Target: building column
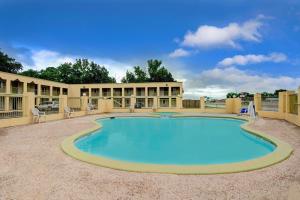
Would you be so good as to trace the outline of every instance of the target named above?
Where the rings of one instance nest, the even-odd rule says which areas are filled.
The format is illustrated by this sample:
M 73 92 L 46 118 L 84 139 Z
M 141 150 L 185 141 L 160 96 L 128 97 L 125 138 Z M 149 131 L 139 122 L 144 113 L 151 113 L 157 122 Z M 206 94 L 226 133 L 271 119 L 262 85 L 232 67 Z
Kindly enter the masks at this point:
M 261 110 L 261 103 L 262 97 L 261 99 L 261 94 L 258 93 L 254 95 L 254 100 L 255 110 L 256 112 Z
M 41 84 L 38 84 L 37 87 L 37 97 L 38 95 L 36 102 L 37 105 L 41 104 L 40 103 L 41 89 Z
M 200 109 L 203 110 L 205 109 L 205 97 L 200 97 Z
M 23 94 L 27 93 L 27 83 L 23 82 Z
M 50 86 L 50 96 L 49 101 L 52 101 L 53 91 L 53 86 Z
M 6 94 L 11 94 L 11 80 L 8 80 L 7 78 L 6 83 Z
M 59 113 L 64 113 L 64 108 L 67 107 L 67 102 L 68 98 L 67 100 L 67 95 L 59 95 Z
M 88 101 L 88 96 L 82 96 L 81 99 L 81 103 L 82 101 L 81 106 L 81 111 L 87 111 Z
M 125 108 L 125 100 L 124 89 L 122 86 L 121 91 L 121 96 L 122 104 L 122 108 Z
M 11 80 L 7 79 L 6 82 L 6 94 L 11 94 Z M 9 111 L 9 96 L 5 96 L 5 102 L 4 109 L 5 111 Z
M 286 111 L 286 106 L 285 108 L 286 102 L 286 92 L 279 92 L 278 101 L 278 112 L 283 116 Z

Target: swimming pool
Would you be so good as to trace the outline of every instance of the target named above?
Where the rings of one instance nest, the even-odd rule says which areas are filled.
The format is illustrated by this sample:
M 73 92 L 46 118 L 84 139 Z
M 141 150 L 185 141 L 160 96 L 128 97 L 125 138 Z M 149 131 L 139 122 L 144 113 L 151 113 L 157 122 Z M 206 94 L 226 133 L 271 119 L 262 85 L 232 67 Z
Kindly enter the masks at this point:
M 240 128 L 241 124 L 246 122 L 232 119 L 216 118 L 183 117 L 171 118 L 158 118 L 132 117 L 130 118 L 101 119 L 96 122 L 101 124 L 102 128 L 86 136 L 80 138 L 75 142 L 75 146 L 82 151 L 94 155 L 109 158 L 109 159 L 150 164 L 200 165 L 229 163 L 250 160 L 267 155 L 275 150 L 275 145 Z
M 146 114 L 142 117 L 134 117 L 128 113 L 128 117 L 117 117 L 113 114 L 111 118 L 104 118 L 94 121 L 95 126 L 89 129 L 68 137 L 61 144 L 62 150 L 67 154 L 79 160 L 100 166 L 127 171 L 184 174 L 209 174 L 232 173 L 255 170 L 273 165 L 286 159 L 292 154 L 293 150 L 290 145 L 276 138 L 259 131 L 249 128 L 249 122 L 243 122 L 244 118 L 229 116 L 217 116 L 198 117 L 185 115 L 162 118 L 157 115 L 150 117 Z

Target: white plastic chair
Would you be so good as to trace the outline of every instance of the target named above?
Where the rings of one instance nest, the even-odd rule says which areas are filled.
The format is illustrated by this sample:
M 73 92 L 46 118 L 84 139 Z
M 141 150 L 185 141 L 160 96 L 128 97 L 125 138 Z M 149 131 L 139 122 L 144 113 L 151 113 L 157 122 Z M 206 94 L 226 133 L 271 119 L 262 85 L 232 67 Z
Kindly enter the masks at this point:
M 39 124 L 40 122 L 40 118 L 43 117 L 46 119 L 46 113 L 44 112 L 39 111 L 37 108 L 32 108 L 31 112 L 32 111 L 33 118 L 33 122 L 36 122 L 36 120 Z
M 64 108 L 64 111 L 65 117 L 70 118 L 71 118 L 71 116 L 74 112 L 75 111 L 71 110 L 71 108 L 67 106 Z

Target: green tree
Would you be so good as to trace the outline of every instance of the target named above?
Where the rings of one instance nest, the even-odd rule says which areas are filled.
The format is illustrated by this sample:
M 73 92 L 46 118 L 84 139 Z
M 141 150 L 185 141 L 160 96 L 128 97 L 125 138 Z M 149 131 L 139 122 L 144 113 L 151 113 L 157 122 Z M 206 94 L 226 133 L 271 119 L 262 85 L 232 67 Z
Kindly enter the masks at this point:
M 23 71 L 21 74 L 23 75 L 40 78 L 48 80 L 60 82 L 69 84 L 92 83 L 114 83 L 116 82 L 115 78 L 109 76 L 108 70 L 103 66 L 101 66 L 93 62 L 90 62 L 86 59 L 78 59 L 73 63 L 66 63 L 62 64 L 57 67 L 48 67 L 40 71 L 31 70 Z
M 231 92 L 227 94 L 226 97 L 229 98 L 234 98 L 239 97 L 239 93 Z
M 40 74 L 39 71 L 31 69 L 29 69 L 20 73 L 19 74 L 26 76 L 38 78 L 40 78 Z
M 277 89 L 279 90 L 275 90 L 274 94 L 277 98 L 279 96 L 279 92 L 284 92 L 288 90 L 284 89 Z
M 139 66 L 135 66 L 133 72 L 127 71 L 125 77 L 123 77 L 122 82 L 124 83 L 143 82 L 173 82 L 175 81 L 171 73 L 163 66 L 161 66 L 162 62 L 158 60 L 148 60 L 147 62 L 148 66 L 147 67 L 147 71 L 145 71 Z
M 47 67 L 47 68 L 40 71 L 39 73 L 39 75 L 40 73 L 39 78 L 43 79 L 47 79 L 48 80 L 60 82 L 58 69 L 54 67 Z
M 175 81 L 171 73 L 163 66 L 161 66 L 162 62 L 163 61 L 156 60 L 152 60 L 152 59 L 147 61 L 148 65 L 148 66 L 149 82 L 173 82 Z
M 121 82 L 124 83 L 132 83 L 136 82 L 136 78 L 134 73 L 127 70 L 126 73 L 125 77 L 122 78 Z
M 23 69 L 23 67 L 21 63 L 18 62 L 17 63 L 15 59 L 10 57 L 6 54 L 1 51 L 0 52 L 0 71 L 12 73 L 17 73 Z

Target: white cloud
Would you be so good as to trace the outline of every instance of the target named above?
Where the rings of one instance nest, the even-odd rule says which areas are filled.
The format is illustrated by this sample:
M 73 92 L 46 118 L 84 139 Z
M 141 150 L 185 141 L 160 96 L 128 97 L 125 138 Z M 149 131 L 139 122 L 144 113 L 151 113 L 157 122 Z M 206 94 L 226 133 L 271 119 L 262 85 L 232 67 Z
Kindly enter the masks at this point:
M 31 60 L 34 61 L 30 64 L 25 63 L 21 63 L 24 65 L 25 69 L 29 69 L 29 68 L 38 70 L 53 66 L 54 67 L 66 62 L 75 62 L 76 59 L 81 58 L 82 58 L 82 56 L 74 55 L 64 55 L 60 53 L 55 51 L 45 50 L 33 50 L 31 56 Z M 122 78 L 127 73 L 125 72 L 133 66 L 133 65 L 126 63 L 119 62 L 115 60 L 107 58 L 91 57 L 84 57 L 92 61 L 93 61 L 102 66 L 105 66 L 108 70 L 110 72 L 110 76 L 112 76 L 116 78 L 117 82 L 120 82 Z
M 224 27 L 219 27 L 207 25 L 203 25 L 198 28 L 195 32 L 189 31 L 187 33 L 184 37 L 182 44 L 184 46 L 195 47 L 206 48 L 217 47 L 228 46 L 234 48 L 240 48 L 238 41 L 243 41 L 260 42 L 261 38 L 259 31 L 263 24 L 262 22 L 263 16 L 259 15 L 257 18 L 247 21 L 241 24 L 235 23 L 231 23 Z
M 199 95 L 203 95 L 218 98 L 224 98 L 227 93 L 233 91 L 240 92 L 245 91 L 254 93 L 259 92 L 265 92 L 263 91 L 273 92 L 277 89 L 288 89 L 293 90 L 297 89 L 300 84 L 300 77 L 280 76 L 263 75 L 250 73 L 250 72 L 238 69 L 234 67 L 222 68 L 216 68 L 218 67 L 207 70 L 205 70 L 196 75 L 194 72 L 186 72 L 185 76 L 188 77 L 184 83 L 186 97 L 193 98 L 199 98 Z
M 228 92 L 235 91 L 240 91 L 259 92 L 268 91 L 272 92 L 276 89 L 296 89 L 300 84 L 300 77 L 295 78 L 287 76 L 282 76 L 260 75 L 247 72 L 247 71 L 238 69 L 234 67 L 230 67 L 222 68 L 216 67 L 196 73 L 195 70 L 191 71 L 189 69 L 184 63 L 179 62 L 175 59 L 166 59 L 165 64 L 173 74 L 176 80 L 184 82 L 184 98 L 190 98 L 199 99 L 200 96 L 209 96 L 217 98 L 224 98 Z M 80 58 L 82 56 L 74 55 L 65 55 L 58 52 L 46 50 L 41 50 L 39 51 L 32 51 L 31 57 L 34 63 L 30 65 L 26 65 L 26 68 L 40 69 L 50 66 L 56 66 L 62 63 L 74 61 L 76 58 Z M 117 61 L 112 59 L 95 57 L 88 57 L 88 59 L 92 60 L 101 65 L 106 66 L 109 71 L 111 76 L 116 77 L 117 81 L 120 81 L 125 74 L 127 69 L 129 69 L 137 63 L 136 61 L 132 64 Z
M 185 57 L 190 55 L 190 52 L 181 48 L 174 50 L 173 52 L 169 54 L 169 57 L 173 58 L 180 57 Z
M 240 65 L 244 65 L 257 63 L 266 62 L 272 62 L 276 63 L 283 62 L 287 60 L 287 56 L 285 54 L 281 53 L 272 53 L 268 55 L 263 55 L 261 54 L 257 55 L 253 54 L 243 55 L 238 55 L 231 57 L 226 58 L 219 62 L 218 65 L 223 66 Z

